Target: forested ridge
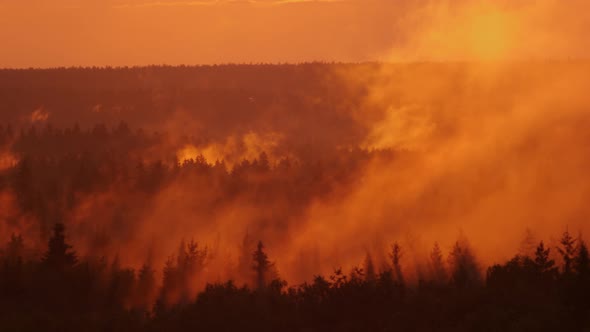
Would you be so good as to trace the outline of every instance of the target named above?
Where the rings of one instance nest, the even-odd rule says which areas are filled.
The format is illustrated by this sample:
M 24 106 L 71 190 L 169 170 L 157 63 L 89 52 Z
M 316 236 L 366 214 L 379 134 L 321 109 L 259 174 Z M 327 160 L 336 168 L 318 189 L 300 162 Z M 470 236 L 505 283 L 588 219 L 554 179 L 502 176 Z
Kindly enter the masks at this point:
M 19 133 L 5 125 L 0 131 L 4 143 L 12 142 L 12 150 L 23 157 L 1 173 L 1 190 L 14 193 L 19 212 L 2 221 L 16 227 L 25 220 L 39 224 L 12 228 L 13 232 L 1 252 L 0 290 L 0 323 L 5 331 L 47 330 L 52 331 L 95 331 L 268 330 L 317 331 L 404 330 L 515 330 L 583 330 L 589 326 L 590 264 L 587 247 L 582 237 L 573 236 L 566 230 L 555 247 L 534 240 L 530 232 L 523 241 L 524 249 L 507 262 L 487 267 L 480 264 L 467 238 L 461 236 L 447 253 L 436 243 L 430 252 L 426 270 L 417 276 L 404 277 L 405 248 L 392 238 L 386 264 L 376 264 L 368 252 L 364 260 L 348 271 L 336 266 L 330 275 L 319 274 L 304 283 L 289 285 L 276 268 L 270 250 L 246 232 L 241 243 L 234 243 L 241 254 L 230 279 L 214 281 L 206 271 L 216 255 L 215 249 L 192 239 L 183 239 L 162 266 L 155 266 L 152 249 L 146 248 L 145 261 L 138 267 L 126 266 L 120 260 L 127 252 L 108 250 L 115 228 L 98 229 L 72 218 L 70 213 L 82 193 L 122 190 L 122 196 L 134 201 L 112 216 L 120 223 L 138 222 L 132 211 L 149 202 L 146 198 L 177 179 L 200 185 L 212 195 L 206 202 L 194 202 L 205 209 L 243 195 L 271 207 L 283 198 L 291 205 L 288 211 L 298 213 L 310 198 L 323 195 L 334 185 L 351 181 L 354 170 L 371 158 L 394 160 L 410 152 L 348 150 L 310 162 L 284 158 L 271 163 L 265 154 L 229 167 L 221 161 L 210 163 L 201 156 L 180 162 L 176 159 L 143 161 L 139 156 L 158 140 L 156 135 L 130 130 L 125 123 L 111 129 L 96 125 L 92 130 L 43 128 L 30 128 Z M 70 245 L 83 235 L 86 247 L 83 255 Z M 19 228 L 30 235 L 18 234 Z
M 0 331 L 237 331 L 585 331 L 590 329 L 590 264 L 587 250 L 590 130 L 588 61 L 537 61 L 493 65 L 465 63 L 225 65 L 188 67 L 78 68 L 0 70 Z

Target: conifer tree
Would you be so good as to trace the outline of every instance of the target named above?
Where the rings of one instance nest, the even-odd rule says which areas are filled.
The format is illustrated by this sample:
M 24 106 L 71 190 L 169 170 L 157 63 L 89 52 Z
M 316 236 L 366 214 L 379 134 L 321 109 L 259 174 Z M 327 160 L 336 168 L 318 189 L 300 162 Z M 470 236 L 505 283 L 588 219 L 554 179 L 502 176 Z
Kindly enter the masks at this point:
M 253 259 L 254 263 L 253 268 L 255 272 L 256 276 L 256 285 L 258 290 L 264 290 L 268 281 L 267 279 L 270 271 L 274 264 L 270 262 L 267 255 L 264 251 L 264 245 L 260 240 L 256 250 L 253 254 Z
M 546 273 L 551 271 L 555 269 L 554 266 L 555 262 L 549 258 L 550 252 L 550 248 L 545 248 L 543 241 L 541 241 L 537 247 L 535 253 L 534 264 L 537 271 L 541 273 Z
M 572 273 L 572 265 L 576 252 L 575 244 L 576 240 L 571 236 L 567 228 L 563 234 L 560 240 L 560 247 L 557 248 L 563 260 L 563 265 L 562 269 L 564 276 L 570 276 Z
M 430 255 L 430 262 L 432 273 L 432 277 L 435 283 L 442 284 L 446 282 L 447 278 L 447 273 L 444 264 L 442 252 L 438 243 L 435 243 Z
M 449 255 L 450 275 L 452 283 L 457 287 L 463 287 L 477 285 L 481 280 L 479 267 L 469 245 L 465 239 L 457 241 L 453 247 Z
M 392 247 L 392 251 L 390 255 L 391 260 L 392 262 L 394 277 L 397 282 L 401 285 L 405 285 L 404 277 L 402 271 L 400 262 L 401 260 L 402 255 L 401 246 L 397 243 L 399 242 L 395 242 Z
M 71 250 L 72 246 L 66 243 L 65 236 L 65 226 L 61 223 L 56 223 L 53 230 L 53 234 L 48 243 L 48 250 L 43 258 L 43 263 L 48 267 L 60 270 L 73 266 L 77 263 L 77 258 L 75 252 Z
M 574 259 L 574 269 L 576 273 L 581 279 L 585 280 L 590 277 L 590 260 L 588 248 L 585 242 L 581 237 L 578 239 L 578 243 L 576 255 Z
M 138 274 L 137 286 L 136 290 L 137 292 L 136 297 L 138 305 L 142 309 L 147 311 L 152 303 L 155 299 L 156 282 L 154 269 L 152 268 L 151 261 L 147 260 L 143 265 Z

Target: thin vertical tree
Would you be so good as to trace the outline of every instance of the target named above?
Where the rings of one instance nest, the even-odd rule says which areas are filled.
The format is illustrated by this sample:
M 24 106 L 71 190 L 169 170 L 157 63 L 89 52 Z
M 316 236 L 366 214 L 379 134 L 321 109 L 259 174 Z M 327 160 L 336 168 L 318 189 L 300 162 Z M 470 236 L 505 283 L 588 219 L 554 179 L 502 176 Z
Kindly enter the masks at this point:
M 65 226 L 61 223 L 56 223 L 53 229 L 53 234 L 48 243 L 48 250 L 43 258 L 43 263 L 47 266 L 58 270 L 62 270 L 68 267 L 74 266 L 77 262 L 76 253 L 72 250 L 72 246 L 65 242 Z
M 579 278 L 583 280 L 586 280 L 590 278 L 590 258 L 588 248 L 584 240 L 580 236 L 578 239 L 577 251 L 574 260 L 574 269 Z
M 430 255 L 430 264 L 431 268 L 432 278 L 435 284 L 444 284 L 447 280 L 447 272 L 444 264 L 442 252 L 438 243 L 436 241 Z
M 392 247 L 392 253 L 391 251 L 390 256 L 392 263 L 393 271 L 395 280 L 401 285 L 405 285 L 405 282 L 401 267 L 401 263 L 402 251 L 401 246 L 397 243 L 399 242 L 395 242 Z
M 560 245 L 561 246 L 557 247 L 558 251 L 562 257 L 563 263 L 562 269 L 564 276 L 571 276 L 572 272 L 572 267 L 574 258 L 576 254 L 576 248 L 575 244 L 576 240 L 571 236 L 567 227 L 560 240 Z
M 451 281 L 455 287 L 461 288 L 469 286 L 473 286 L 479 284 L 481 280 L 480 270 L 475 257 L 466 239 L 461 239 L 456 242 L 451 251 L 448 258 L 450 267 L 450 275 Z
M 270 262 L 267 255 L 264 250 L 264 246 L 262 242 L 263 241 L 259 241 L 256 249 L 253 254 L 253 261 L 254 263 L 253 268 L 256 275 L 256 285 L 258 290 L 262 290 L 265 289 L 267 282 L 267 278 L 269 274 L 270 270 L 274 265 L 274 264 Z
M 550 248 L 545 248 L 543 240 L 541 241 L 537 247 L 535 252 L 534 265 L 538 273 L 546 273 L 555 269 L 554 267 L 555 263 L 554 261 L 550 259 L 549 254 L 550 256 Z

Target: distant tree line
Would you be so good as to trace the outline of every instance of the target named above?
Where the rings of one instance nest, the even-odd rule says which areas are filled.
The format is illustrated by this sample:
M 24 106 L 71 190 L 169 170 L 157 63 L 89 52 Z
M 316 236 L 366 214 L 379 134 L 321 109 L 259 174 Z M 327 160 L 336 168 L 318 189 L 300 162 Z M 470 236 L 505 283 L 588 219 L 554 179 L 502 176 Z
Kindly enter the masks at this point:
M 46 240 L 53 224 L 59 221 L 68 222 L 68 215 L 83 203 L 86 198 L 98 193 L 112 194 L 118 198 L 115 204 L 126 207 L 127 215 L 115 215 L 123 210 L 112 207 L 107 210 L 114 214 L 112 218 L 134 218 L 133 212 L 144 208 L 152 197 L 171 184 L 178 183 L 203 193 L 204 201 L 194 203 L 199 205 L 202 211 L 209 211 L 239 199 L 245 199 L 252 204 L 268 206 L 280 202 L 286 206 L 280 213 L 284 218 L 298 214 L 312 199 L 326 195 L 336 186 L 355 181 L 357 171 L 376 158 L 387 160 L 395 158 L 397 152 L 385 150 L 352 149 L 325 151 L 321 154 L 290 154 L 287 150 L 279 151 L 283 156 L 271 161 L 265 151 L 261 152 L 254 159 L 242 159 L 230 166 L 223 160 L 206 160 L 202 154 L 183 160 L 178 159 L 177 153 L 184 143 L 198 141 L 187 138 L 176 144 L 169 144 L 165 133 L 133 131 L 125 122 L 111 128 L 101 124 L 84 130 L 78 126 L 62 129 L 50 126 L 21 128 L 16 129 L 8 125 L 0 126 L 0 152 L 11 153 L 15 161 L 5 169 L 0 169 L 0 190 L 13 194 L 16 198 L 17 211 L 10 216 L 10 223 L 17 224 L 22 217 L 29 216 L 36 220 L 42 241 Z

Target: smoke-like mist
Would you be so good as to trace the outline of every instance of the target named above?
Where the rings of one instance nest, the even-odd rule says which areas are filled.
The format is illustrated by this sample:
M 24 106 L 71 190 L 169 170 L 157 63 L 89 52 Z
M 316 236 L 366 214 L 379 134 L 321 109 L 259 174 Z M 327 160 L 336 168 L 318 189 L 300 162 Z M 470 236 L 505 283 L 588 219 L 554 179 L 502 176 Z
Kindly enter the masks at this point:
M 180 241 L 193 239 L 210 250 L 205 277 L 199 282 L 241 278 L 238 266 L 245 235 L 264 242 L 282 277 L 292 282 L 307 280 L 317 273 L 329 273 L 334 268 L 362 265 L 368 252 L 379 265 L 388 264 L 390 246 L 395 240 L 403 246 L 405 274 L 416 276 L 426 272 L 425 262 L 434 243 L 439 242 L 445 253 L 459 237 L 468 237 L 483 266 L 504 259 L 518 250 L 527 228 L 531 230 L 537 239 L 550 240 L 568 227 L 572 231 L 587 231 L 589 180 L 585 171 L 590 165 L 588 155 L 589 100 L 584 88 L 590 84 L 590 67 L 584 62 L 532 62 L 497 65 L 472 63 L 386 65 L 367 64 L 337 70 L 336 76 L 350 86 L 366 85 L 366 93 L 350 115 L 366 135 L 353 146 L 336 147 L 336 153 L 346 154 L 354 148 L 394 151 L 392 157 L 376 155 L 350 171 L 350 181 L 315 184 L 327 188 L 322 194 L 310 194 L 306 202 L 295 204 L 286 196 L 269 196 L 265 189 L 250 188 L 230 199 L 220 200 L 222 184 L 196 175 L 180 178 L 167 184 L 147 199 L 123 185 L 98 194 L 82 195 L 80 202 L 68 218 L 75 245 L 82 253 L 91 252 L 95 245 L 119 255 L 123 263 L 139 267 L 149 256 L 159 266 L 176 251 Z M 166 139 L 149 153 L 189 163 L 202 157 L 211 164 L 223 160 L 215 169 L 224 172 L 238 166 L 242 159 L 256 160 L 265 151 L 271 167 L 277 167 L 283 157 L 298 163 L 298 152 L 285 143 L 297 140 L 279 127 L 272 127 L 272 134 L 252 132 L 205 143 Z M 261 175 L 261 177 L 284 177 L 287 189 L 291 174 Z M 88 238 L 102 233 L 109 235 L 107 240 Z M 338 173 L 341 169 L 327 166 L 325 172 Z M 322 160 L 322 155 L 312 154 L 312 160 Z
M 354 187 L 335 193 L 332 200 L 316 202 L 308 211 L 307 227 L 297 238 L 300 247 L 314 238 L 328 256 L 334 253 L 329 262 L 336 266 L 349 259 L 358 264 L 363 258 L 363 248 L 369 249 L 399 240 L 412 250 L 413 258 L 419 262 L 426 258 L 427 249 L 437 240 L 448 250 L 459 234 L 463 233 L 472 241 L 482 260 L 487 263 L 506 258 L 517 249 L 527 227 L 540 238 L 548 239 L 564 230 L 568 224 L 571 230 L 587 230 L 588 210 L 586 200 L 590 188 L 584 171 L 589 165 L 587 131 L 590 101 L 584 90 L 589 83 L 587 65 L 572 63 L 536 63 L 530 65 L 518 64 L 495 66 L 473 64 L 421 65 L 383 68 L 367 99 L 367 103 L 382 105 L 382 120 L 368 124 L 371 129 L 364 145 L 373 148 L 395 148 L 407 152 L 392 162 L 373 161 L 358 177 L 361 181 Z M 351 73 L 351 80 L 359 76 Z

